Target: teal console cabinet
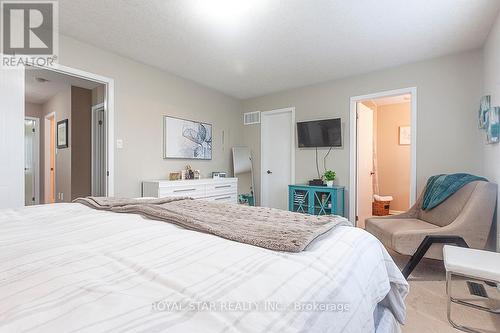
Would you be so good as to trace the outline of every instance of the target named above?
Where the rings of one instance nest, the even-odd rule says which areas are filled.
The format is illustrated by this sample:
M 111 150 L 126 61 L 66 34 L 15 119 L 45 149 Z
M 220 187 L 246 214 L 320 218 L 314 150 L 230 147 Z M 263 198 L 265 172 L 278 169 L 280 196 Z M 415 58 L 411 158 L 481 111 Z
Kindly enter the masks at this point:
M 345 201 L 345 188 L 340 186 L 335 186 L 331 187 L 323 186 L 293 185 L 289 185 L 289 211 L 304 213 L 314 215 L 339 215 L 345 217 L 344 211 Z

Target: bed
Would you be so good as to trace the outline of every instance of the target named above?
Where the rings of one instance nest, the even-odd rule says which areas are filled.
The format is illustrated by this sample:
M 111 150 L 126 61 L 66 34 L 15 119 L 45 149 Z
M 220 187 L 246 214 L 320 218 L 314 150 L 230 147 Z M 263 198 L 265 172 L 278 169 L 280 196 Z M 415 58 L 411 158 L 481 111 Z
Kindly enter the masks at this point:
M 380 242 L 365 231 L 347 226 L 336 227 L 316 240 L 304 251 L 297 253 L 279 252 L 228 240 L 208 234 L 184 229 L 168 223 L 146 219 L 138 215 L 98 211 L 77 203 L 26 207 L 21 209 L 0 211 L 0 332 L 324 332 L 398 332 L 405 317 L 404 299 L 408 291 L 407 283 Z

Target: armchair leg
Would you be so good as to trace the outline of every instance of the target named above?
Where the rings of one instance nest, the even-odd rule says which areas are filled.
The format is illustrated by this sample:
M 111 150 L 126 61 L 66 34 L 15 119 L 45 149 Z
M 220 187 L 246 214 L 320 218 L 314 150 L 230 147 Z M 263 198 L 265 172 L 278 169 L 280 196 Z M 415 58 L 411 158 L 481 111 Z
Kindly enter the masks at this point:
M 416 251 L 402 271 L 402 273 L 407 280 L 409 276 L 427 252 L 432 244 L 454 244 L 461 247 L 469 247 L 463 238 L 458 236 L 449 236 L 433 235 L 429 235 L 431 236 L 426 236 L 419 246 Z

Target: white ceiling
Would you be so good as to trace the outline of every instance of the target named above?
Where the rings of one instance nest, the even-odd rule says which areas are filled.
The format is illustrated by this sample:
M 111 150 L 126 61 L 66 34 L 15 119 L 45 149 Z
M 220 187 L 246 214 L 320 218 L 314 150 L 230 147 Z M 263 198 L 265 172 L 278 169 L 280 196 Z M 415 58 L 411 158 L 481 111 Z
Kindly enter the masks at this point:
M 63 74 L 60 74 L 53 71 L 41 69 L 28 68 L 25 72 L 26 87 L 25 92 L 25 100 L 30 103 L 39 104 L 43 104 L 58 93 L 69 86 L 75 86 L 88 89 L 93 89 L 101 84 L 83 79 Z M 48 80 L 47 82 L 38 82 L 36 78 L 42 78 Z
M 234 97 L 246 98 L 334 79 L 477 48 L 482 46 L 500 8 L 500 1 L 494 0 L 245 0 L 59 0 L 61 33 L 157 67 L 216 89 Z

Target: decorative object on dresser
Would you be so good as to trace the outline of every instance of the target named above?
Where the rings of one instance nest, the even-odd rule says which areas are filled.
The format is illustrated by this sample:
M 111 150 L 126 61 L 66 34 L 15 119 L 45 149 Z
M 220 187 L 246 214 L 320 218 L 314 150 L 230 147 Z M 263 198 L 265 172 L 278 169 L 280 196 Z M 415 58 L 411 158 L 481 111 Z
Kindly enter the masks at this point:
M 228 175 L 224 172 L 212 172 L 212 177 L 213 179 L 226 178 L 226 175 Z
M 344 211 L 344 206 L 345 198 L 344 187 L 340 186 L 334 186 L 330 187 L 322 186 L 296 185 L 289 185 L 289 210 L 296 212 L 305 213 L 313 215 L 336 215 L 345 216 Z
M 164 119 L 164 158 L 197 159 L 212 160 L 212 125 L 207 123 L 200 122 L 165 116 Z
M 237 178 L 226 178 L 216 179 L 206 178 L 208 179 L 182 180 L 171 181 L 167 180 L 160 180 L 144 181 L 142 184 L 142 197 L 153 197 L 157 198 L 186 196 L 195 199 L 202 199 L 207 200 L 233 203 L 237 203 L 238 196 L 237 185 Z

